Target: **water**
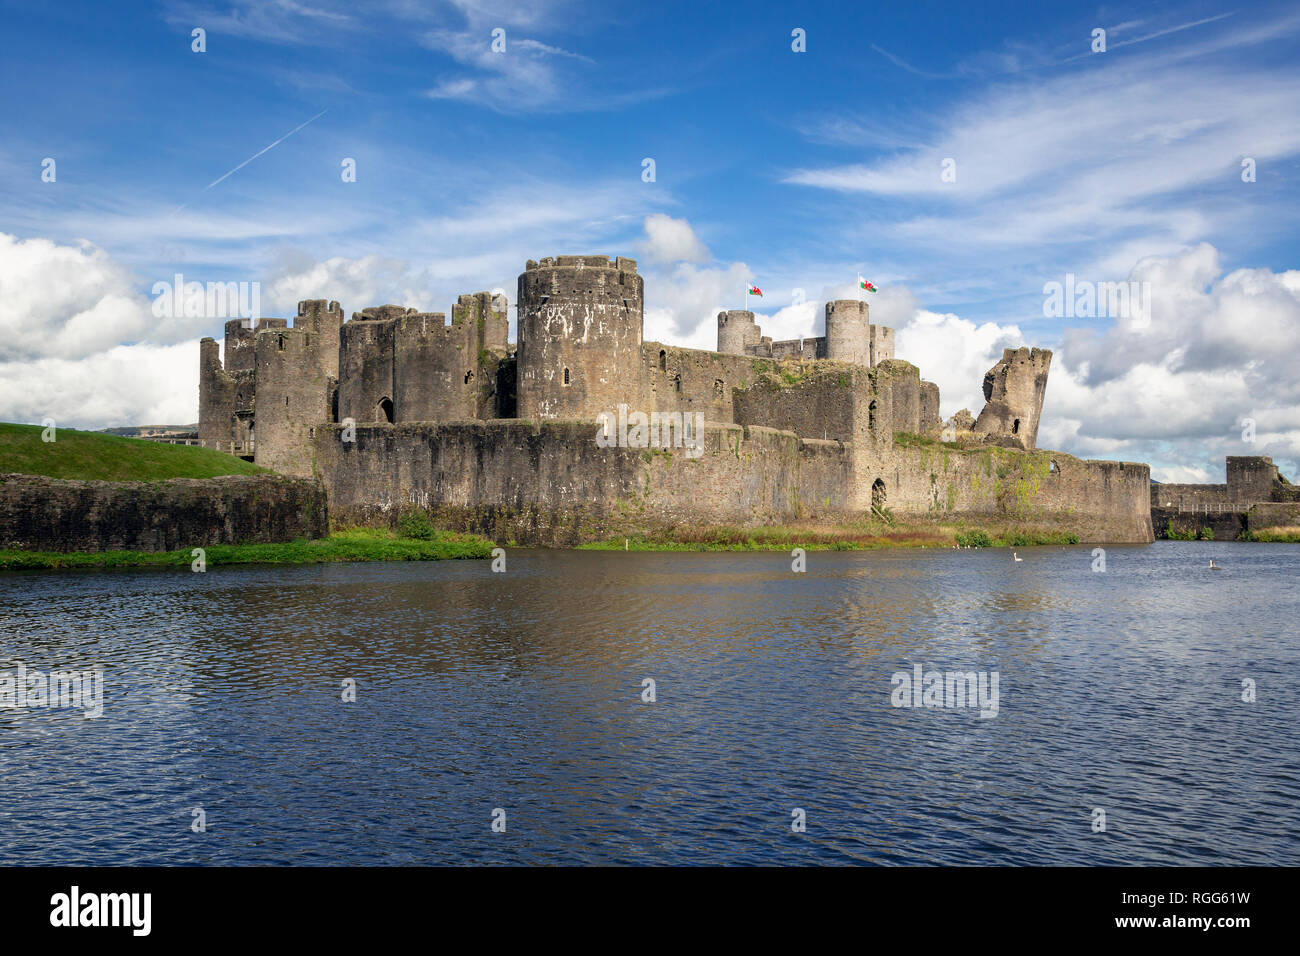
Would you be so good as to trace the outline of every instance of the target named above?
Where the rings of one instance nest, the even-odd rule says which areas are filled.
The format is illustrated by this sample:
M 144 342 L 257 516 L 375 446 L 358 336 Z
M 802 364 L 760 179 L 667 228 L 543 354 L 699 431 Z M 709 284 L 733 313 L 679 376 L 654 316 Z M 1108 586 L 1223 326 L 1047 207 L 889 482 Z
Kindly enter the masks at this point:
M 793 574 L 785 554 L 650 554 L 511 551 L 505 575 L 480 562 L 223 569 L 0 574 L 0 668 L 105 668 L 104 716 L 87 720 L 78 710 L 0 710 L 0 864 L 744 863 L 749 864 L 1300 864 L 1300 730 L 1296 729 L 1299 546 L 1166 542 L 1107 550 L 1107 573 L 1093 573 L 1089 548 L 1028 548 L 1016 564 L 1004 550 L 809 554 L 807 574 Z M 999 713 L 891 707 L 891 675 L 913 667 L 999 672 Z M 806 811 L 807 833 L 791 832 L 792 809 Z M 657 703 L 640 700 L 645 677 L 656 680 Z M 357 702 L 341 701 L 343 679 L 356 679 Z M 506 833 L 490 830 L 494 808 L 506 810 Z M 1258 700 L 1242 702 L 1242 679 L 1256 681 Z M 193 809 L 205 811 L 207 832 L 192 833 Z M 1106 811 L 1106 832 L 1092 832 L 1094 808 Z

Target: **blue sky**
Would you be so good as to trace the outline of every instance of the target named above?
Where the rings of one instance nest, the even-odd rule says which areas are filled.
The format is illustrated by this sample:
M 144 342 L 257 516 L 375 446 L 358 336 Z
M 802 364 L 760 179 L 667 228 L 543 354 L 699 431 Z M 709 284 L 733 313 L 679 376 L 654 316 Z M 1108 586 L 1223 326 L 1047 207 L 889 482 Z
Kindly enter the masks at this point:
M 220 334 L 221 320 L 154 320 L 148 309 L 152 284 L 182 271 L 188 281 L 260 281 L 264 314 L 291 315 L 298 298 L 338 298 L 349 312 L 384 301 L 447 312 L 457 293 L 513 286 L 525 259 L 580 251 L 637 256 L 647 280 L 647 337 L 710 348 L 717 308 L 738 308 L 747 280 L 762 286 L 763 329 L 781 338 L 819 333 L 823 300 L 851 294 L 859 271 L 881 287 L 872 314 L 899 329 L 898 352 L 943 388 L 944 412 L 980 407 L 979 380 L 1006 345 L 1033 344 L 1057 351 L 1040 442 L 1085 456 L 1149 461 L 1168 480 L 1221 479 L 1223 454 L 1272 454 L 1294 477 L 1300 460 L 1300 385 L 1292 356 L 1300 346 L 1300 12 L 1291 4 L 798 4 L 724 8 L 703 4 L 239 2 L 1 4 L 0 65 L 7 93 L 0 112 L 0 418 L 88 426 L 196 420 L 197 337 Z M 1110 316 L 1045 318 L 1043 286 L 1070 273 L 1089 282 L 1149 281 L 1153 306 L 1143 329 Z M 306 121 L 313 121 L 213 186 L 209 185 Z M 356 159 L 357 182 L 341 181 L 342 159 Z M 191 52 L 193 28 L 206 30 L 206 53 Z M 56 160 L 57 181 L 41 181 L 44 158 Z M 1242 442 L 1242 419 L 1256 420 L 1256 441 Z M 1106 53 L 1092 53 L 1094 29 L 1106 30 Z M 806 31 L 806 53 L 791 50 L 793 29 Z M 655 182 L 641 180 L 645 157 L 655 159 Z M 1255 160 L 1256 181 L 1242 182 L 1244 159 Z M 490 49 L 496 28 L 505 30 L 505 53 Z

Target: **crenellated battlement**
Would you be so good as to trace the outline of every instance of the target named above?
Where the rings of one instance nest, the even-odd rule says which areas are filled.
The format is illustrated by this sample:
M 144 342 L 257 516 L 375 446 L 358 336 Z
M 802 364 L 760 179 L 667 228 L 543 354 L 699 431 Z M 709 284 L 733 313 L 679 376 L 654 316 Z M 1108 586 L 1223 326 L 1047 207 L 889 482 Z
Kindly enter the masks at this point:
M 825 335 L 773 341 L 750 310 L 717 311 L 717 352 L 644 341 L 644 282 L 634 259 L 603 255 L 563 255 L 529 261 L 517 278 L 517 344 L 509 343 L 510 309 L 505 295 L 483 291 L 458 295 L 446 314 L 396 304 L 372 305 L 346 315 L 339 301 L 301 300 L 291 329 L 283 318 L 227 323 L 224 367 L 214 338 L 200 344 L 200 439 L 290 474 L 320 474 L 343 461 L 377 477 L 429 472 L 450 476 L 438 456 L 490 419 L 546 420 L 544 435 L 587 433 L 600 415 L 691 416 L 718 423 L 716 456 L 727 482 L 702 493 L 741 501 L 770 477 L 732 442 L 731 431 L 790 435 L 796 455 L 780 458 L 780 468 L 792 468 L 789 506 L 797 511 L 828 500 L 828 490 L 850 512 L 892 508 L 928 513 L 1004 506 L 986 494 L 983 473 L 942 478 L 925 448 L 941 436 L 939 388 L 921 378 L 918 367 L 895 358 L 894 329 L 873 323 L 868 302 L 841 298 L 824 303 Z M 1009 350 L 985 378 L 987 404 L 978 421 L 958 413 L 962 433 L 955 442 L 976 463 L 980 444 L 1015 445 L 1032 454 L 1051 353 L 1040 349 Z M 605 452 L 573 449 L 560 470 L 533 477 L 558 489 L 597 479 L 581 470 Z M 404 438 L 428 427 L 447 439 L 430 461 L 386 460 L 384 449 L 405 448 Z M 806 485 L 798 475 L 809 457 L 833 453 L 836 464 L 828 485 Z M 369 440 L 367 449 L 322 447 L 335 436 L 329 425 L 351 421 Z M 1233 473 L 1263 485 L 1269 476 L 1267 465 L 1242 460 Z M 1043 483 L 1044 500 L 1059 500 L 1051 475 Z M 688 468 L 688 459 L 663 457 L 662 467 Z M 561 458 L 567 445 L 548 445 Z

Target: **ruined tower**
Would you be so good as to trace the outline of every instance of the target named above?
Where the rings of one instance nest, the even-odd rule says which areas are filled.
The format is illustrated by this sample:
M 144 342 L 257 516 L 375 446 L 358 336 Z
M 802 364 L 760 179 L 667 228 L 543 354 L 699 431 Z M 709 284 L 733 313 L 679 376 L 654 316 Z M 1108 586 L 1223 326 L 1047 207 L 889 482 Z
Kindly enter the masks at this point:
M 234 319 L 226 322 L 224 328 L 224 365 L 216 342 L 208 336 L 200 342 L 199 414 L 199 440 L 202 445 L 250 459 L 255 451 L 254 414 L 256 380 L 254 346 L 256 334 L 261 330 L 287 328 L 288 320 L 275 318 L 261 318 L 253 320 Z
M 256 385 L 254 416 L 256 438 L 254 462 L 287 475 L 310 476 L 312 472 L 310 437 L 314 427 L 331 420 L 330 396 L 333 377 L 327 373 L 337 360 L 324 353 L 328 338 L 308 323 L 291 329 L 275 328 L 259 331 L 254 346 Z
M 762 329 L 756 324 L 754 312 L 745 310 L 719 311 L 717 318 L 718 329 L 717 350 L 721 353 L 742 355 L 747 353 L 747 349 L 760 343 Z
M 975 423 L 974 432 L 988 437 L 1010 439 L 1029 451 L 1035 447 L 1052 354 L 1050 350 L 1024 347 L 1018 349 L 1005 349 L 1002 359 L 985 374 L 983 388 L 986 404 Z
M 528 262 L 518 281 L 518 415 L 522 418 L 591 419 L 623 402 L 635 407 L 642 401 L 641 348 L 643 324 L 643 278 L 637 274 L 635 260 L 620 257 L 612 261 L 606 256 L 563 256 Z

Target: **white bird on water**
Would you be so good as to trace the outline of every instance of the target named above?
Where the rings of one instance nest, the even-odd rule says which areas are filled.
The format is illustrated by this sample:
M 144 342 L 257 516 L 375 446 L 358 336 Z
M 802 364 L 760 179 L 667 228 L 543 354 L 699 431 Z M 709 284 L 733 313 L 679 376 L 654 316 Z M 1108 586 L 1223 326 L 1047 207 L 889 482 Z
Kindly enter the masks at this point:
M 1221 570 L 1222 568 L 1215 563 L 1214 559 L 1210 559 L 1209 569 L 1214 570 Z
M 1013 551 L 1013 560 L 1016 562 L 1021 562 L 1024 560 L 1019 557 L 1017 553 Z

